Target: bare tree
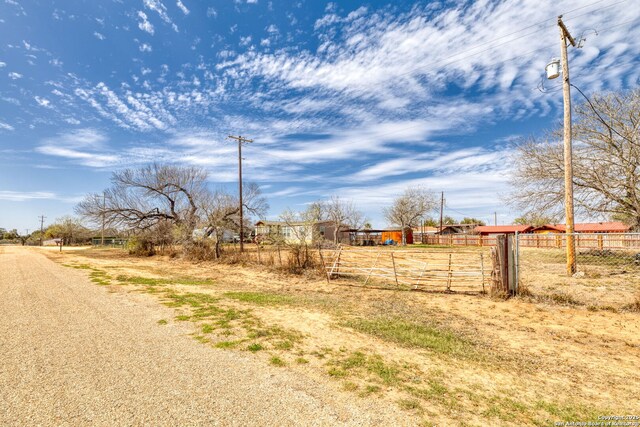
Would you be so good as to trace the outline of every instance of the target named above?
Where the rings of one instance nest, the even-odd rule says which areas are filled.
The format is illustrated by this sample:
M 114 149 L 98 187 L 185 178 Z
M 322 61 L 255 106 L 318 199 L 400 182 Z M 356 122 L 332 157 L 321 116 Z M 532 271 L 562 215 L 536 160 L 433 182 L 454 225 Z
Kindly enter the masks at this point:
M 240 223 L 239 206 L 238 198 L 229 194 L 222 190 L 218 190 L 213 193 L 203 197 L 202 203 L 203 217 L 202 221 L 205 229 L 205 236 L 214 236 L 215 246 L 215 254 L 218 258 L 222 255 L 221 248 L 221 244 L 225 230 L 238 231 Z M 258 185 L 254 183 L 250 183 L 243 187 L 243 204 L 245 211 L 244 220 L 246 229 L 251 217 L 263 217 L 268 209 L 268 205 Z
M 322 218 L 322 204 L 317 202 L 309 205 L 305 211 L 301 212 L 297 212 L 287 209 L 280 215 L 280 219 L 285 223 L 286 230 L 282 230 L 283 238 L 283 242 L 288 246 L 290 254 L 295 263 L 295 267 L 299 269 L 305 269 L 313 266 L 313 259 L 310 253 L 309 248 L 314 242 L 319 241 L 321 237 L 318 229 L 314 226 Z
M 366 220 L 363 213 L 356 208 L 353 201 L 341 199 L 339 196 L 333 196 L 327 201 L 322 203 L 322 209 L 325 217 L 334 224 L 333 235 L 334 244 L 338 244 L 338 237 L 342 229 L 349 228 L 360 229 Z
M 169 222 L 177 232 L 182 242 L 190 242 L 198 219 L 199 208 L 198 201 L 207 191 L 206 186 L 207 172 L 201 168 L 154 164 L 143 167 L 114 172 L 112 176 L 112 187 L 106 190 L 104 199 L 102 194 L 89 194 L 76 208 L 76 212 L 98 224 L 104 220 L 107 225 L 137 231 L 145 231 Z
M 425 216 L 428 212 L 434 210 L 437 205 L 436 198 L 432 193 L 421 187 L 408 187 L 403 194 L 395 199 L 392 206 L 383 210 L 384 215 L 388 222 L 394 225 L 400 226 L 402 230 L 402 244 L 406 246 L 406 229 L 418 225 L 420 218 Z
M 575 208 L 577 212 L 592 216 L 607 216 L 623 220 L 636 229 L 640 228 L 640 88 L 624 93 L 612 93 L 593 96 L 593 102 L 579 105 L 575 110 L 573 129 L 574 140 L 573 155 L 573 177 Z M 561 128 L 541 140 L 529 139 L 521 143 L 516 150 L 513 184 L 512 203 L 526 214 L 537 213 L 554 217 L 562 217 L 564 201 L 564 167 Z

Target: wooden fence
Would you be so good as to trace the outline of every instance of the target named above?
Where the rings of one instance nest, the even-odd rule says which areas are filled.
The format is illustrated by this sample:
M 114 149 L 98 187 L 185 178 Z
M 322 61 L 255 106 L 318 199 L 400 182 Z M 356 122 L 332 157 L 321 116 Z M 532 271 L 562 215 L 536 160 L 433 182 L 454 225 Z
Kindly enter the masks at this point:
M 447 235 L 424 235 L 424 243 L 429 245 L 452 246 L 496 246 L 496 236 L 485 236 L 466 234 L 449 234 Z M 414 243 L 422 243 L 422 237 L 419 233 L 414 235 Z
M 576 249 L 625 249 L 640 250 L 640 234 L 636 233 L 575 233 Z M 458 234 L 452 234 L 448 235 L 425 235 L 424 240 L 425 244 L 443 246 L 478 246 L 483 247 L 488 246 L 495 247 L 497 235 L 489 236 Z M 549 233 L 545 234 L 518 234 L 518 243 L 520 247 L 545 248 L 561 248 L 565 247 L 566 235 L 563 233 Z M 413 239 L 415 243 L 421 243 L 421 236 L 419 235 Z
M 425 289 L 449 291 L 485 291 L 491 284 L 492 263 L 488 251 L 450 251 L 398 249 L 368 249 L 349 247 L 341 247 L 333 250 L 322 250 L 324 265 L 328 279 L 344 276 L 357 276 L 364 280 L 365 284 L 374 283 Z

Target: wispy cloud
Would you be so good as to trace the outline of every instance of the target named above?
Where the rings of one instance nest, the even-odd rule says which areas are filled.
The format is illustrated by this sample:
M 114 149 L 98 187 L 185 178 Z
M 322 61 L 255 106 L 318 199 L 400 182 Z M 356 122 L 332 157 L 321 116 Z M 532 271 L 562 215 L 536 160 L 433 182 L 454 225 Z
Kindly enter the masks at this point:
M 15 130 L 15 128 L 11 125 L 4 122 L 0 122 L 0 129 L 11 131 Z
M 57 194 L 50 192 L 24 192 L 14 191 L 0 190 L 0 200 L 19 202 L 42 199 L 55 199 Z
M 186 15 L 187 15 L 191 12 L 190 11 L 184 4 L 181 0 L 178 0 L 176 4 L 177 4 L 178 8 Z
M 137 11 L 137 15 L 140 21 L 139 21 L 138 25 L 139 29 L 148 33 L 152 35 L 154 34 L 154 26 L 149 22 L 146 14 L 142 11 Z
M 163 21 L 171 26 L 174 31 L 177 32 L 179 31 L 177 25 L 172 21 L 167 12 L 167 9 L 161 1 L 157 0 L 144 0 L 145 7 L 157 13 L 162 20 Z

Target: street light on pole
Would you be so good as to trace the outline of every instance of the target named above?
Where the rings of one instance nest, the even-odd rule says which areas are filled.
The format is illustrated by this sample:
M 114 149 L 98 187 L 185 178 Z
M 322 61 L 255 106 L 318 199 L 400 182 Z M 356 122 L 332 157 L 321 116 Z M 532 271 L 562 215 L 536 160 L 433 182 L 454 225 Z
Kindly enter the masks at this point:
M 567 275 L 573 275 L 576 271 L 574 224 L 573 181 L 572 155 L 571 101 L 570 94 L 569 66 L 568 61 L 567 47 L 568 43 L 576 47 L 575 41 L 569 32 L 562 20 L 562 15 L 560 15 L 557 22 L 560 31 L 561 45 L 561 61 L 555 57 L 546 67 L 547 79 L 556 79 L 560 74 L 560 65 L 562 66 L 563 84 L 564 116 L 564 158 L 565 192 L 566 245 L 567 265 Z

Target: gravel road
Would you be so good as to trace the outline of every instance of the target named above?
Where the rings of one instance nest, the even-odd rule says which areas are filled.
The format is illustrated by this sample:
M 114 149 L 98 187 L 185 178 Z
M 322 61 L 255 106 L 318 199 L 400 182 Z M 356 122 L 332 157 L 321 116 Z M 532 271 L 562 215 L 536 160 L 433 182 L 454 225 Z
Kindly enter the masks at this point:
M 34 248 L 0 247 L 0 425 L 222 425 L 227 426 L 264 425 L 275 426 L 300 425 L 411 425 L 414 420 L 404 413 L 338 392 L 299 373 L 266 365 L 263 361 L 242 353 L 219 350 L 200 344 L 188 336 L 189 326 L 180 324 L 157 325 L 159 319 L 171 319 L 174 311 L 158 304 L 151 296 L 125 293 L 112 293 L 88 281 L 86 272 L 63 267 L 51 261 Z

